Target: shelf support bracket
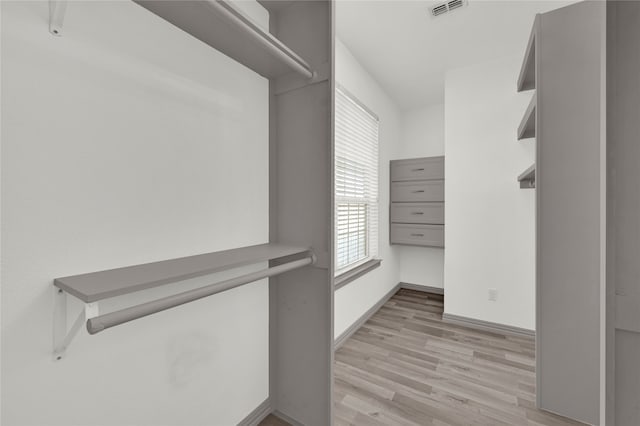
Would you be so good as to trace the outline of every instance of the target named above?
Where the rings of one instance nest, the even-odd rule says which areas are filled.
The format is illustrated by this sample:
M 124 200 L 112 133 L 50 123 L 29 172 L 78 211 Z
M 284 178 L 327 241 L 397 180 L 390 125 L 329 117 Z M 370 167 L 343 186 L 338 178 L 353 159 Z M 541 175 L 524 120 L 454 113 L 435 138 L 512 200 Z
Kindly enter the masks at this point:
M 520 188 L 523 189 L 531 189 L 536 187 L 535 184 L 535 179 L 532 178 L 532 179 L 521 180 L 520 183 Z
M 49 0 L 49 30 L 52 35 L 57 36 L 61 36 L 62 28 L 66 11 L 68 0 Z
M 86 303 L 83 308 L 74 321 L 70 329 L 67 330 L 67 294 L 64 290 L 54 287 L 54 310 L 53 333 L 53 357 L 54 361 L 59 361 L 64 357 L 67 348 L 80 329 L 85 323 L 87 319 L 92 318 L 99 315 L 98 303 Z

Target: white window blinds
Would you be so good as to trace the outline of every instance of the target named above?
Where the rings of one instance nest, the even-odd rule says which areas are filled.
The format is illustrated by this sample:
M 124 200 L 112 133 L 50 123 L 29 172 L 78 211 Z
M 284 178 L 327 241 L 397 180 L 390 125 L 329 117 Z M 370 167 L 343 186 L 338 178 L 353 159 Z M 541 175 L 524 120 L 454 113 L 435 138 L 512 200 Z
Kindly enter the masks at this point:
M 377 256 L 378 252 L 378 119 L 342 88 L 336 87 L 335 122 L 335 173 L 336 275 Z

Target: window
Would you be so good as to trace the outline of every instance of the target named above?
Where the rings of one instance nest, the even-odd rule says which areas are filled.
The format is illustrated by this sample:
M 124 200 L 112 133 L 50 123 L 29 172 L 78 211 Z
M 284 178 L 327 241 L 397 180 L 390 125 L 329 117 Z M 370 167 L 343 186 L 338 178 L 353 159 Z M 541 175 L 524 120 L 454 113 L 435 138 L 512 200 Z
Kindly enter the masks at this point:
M 339 275 L 376 257 L 378 253 L 378 118 L 367 109 L 343 88 L 338 86 L 336 90 L 335 121 L 335 206 L 336 269 L 335 274 Z

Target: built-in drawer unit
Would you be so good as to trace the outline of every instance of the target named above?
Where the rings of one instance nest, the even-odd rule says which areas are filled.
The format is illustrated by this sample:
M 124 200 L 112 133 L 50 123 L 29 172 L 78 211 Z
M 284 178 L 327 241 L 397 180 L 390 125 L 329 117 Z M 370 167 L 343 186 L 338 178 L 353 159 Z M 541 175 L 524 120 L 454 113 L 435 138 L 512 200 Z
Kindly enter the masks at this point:
M 390 215 L 392 223 L 405 223 L 428 224 L 444 224 L 444 203 L 440 202 L 436 202 L 432 203 L 392 203 L 391 208 Z
M 444 156 L 390 161 L 390 175 L 391 179 L 390 188 L 390 244 L 399 244 L 419 246 L 444 247 Z
M 436 247 L 444 247 L 444 225 L 433 225 L 407 224 L 391 223 L 391 241 L 400 244 Z
M 391 175 L 391 181 L 395 182 L 402 181 L 439 179 L 444 179 L 444 156 L 434 157 L 392 161 L 390 173 Z
M 440 202 L 444 201 L 444 180 L 435 180 L 433 181 L 399 182 L 392 182 L 391 187 L 391 202 Z

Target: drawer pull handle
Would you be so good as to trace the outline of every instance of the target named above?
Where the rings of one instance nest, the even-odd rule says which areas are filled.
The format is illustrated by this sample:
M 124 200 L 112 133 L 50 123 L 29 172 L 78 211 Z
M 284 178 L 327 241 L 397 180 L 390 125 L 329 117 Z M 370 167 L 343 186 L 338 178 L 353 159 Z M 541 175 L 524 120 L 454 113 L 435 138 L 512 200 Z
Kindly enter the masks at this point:
M 416 190 L 412 191 L 412 193 L 423 193 L 426 191 L 422 190 Z
M 423 212 L 413 212 L 410 214 L 415 215 L 422 215 L 425 213 Z
M 420 233 L 421 234 L 416 233 L 412 233 L 411 236 L 416 237 L 424 237 L 424 234 Z
M 421 171 L 423 171 L 426 169 L 422 168 L 416 168 L 411 170 L 414 172 Z

